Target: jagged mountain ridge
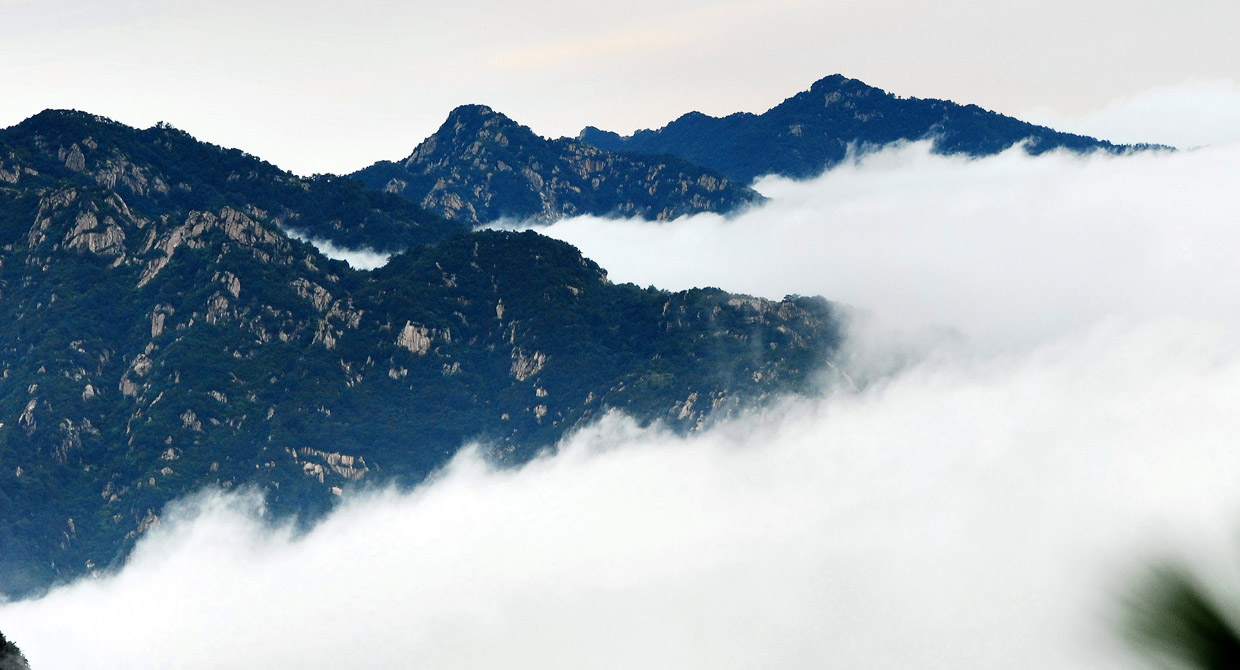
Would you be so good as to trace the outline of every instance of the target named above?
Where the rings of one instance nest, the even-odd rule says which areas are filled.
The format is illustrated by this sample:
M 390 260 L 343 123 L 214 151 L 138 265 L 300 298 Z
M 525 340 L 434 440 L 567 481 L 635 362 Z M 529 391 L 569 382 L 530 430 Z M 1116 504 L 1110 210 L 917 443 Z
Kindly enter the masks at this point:
M 80 114 L 51 114 L 0 133 L 0 548 L 0 592 L 24 593 L 113 564 L 157 521 L 164 503 L 201 487 L 258 487 L 276 513 L 314 518 L 357 484 L 416 483 L 470 439 L 480 439 L 499 462 L 519 463 L 583 422 L 615 408 L 683 430 L 773 394 L 814 388 L 814 375 L 839 343 L 838 311 L 820 297 L 766 301 L 707 289 L 675 293 L 610 283 L 604 271 L 569 245 L 531 233 L 459 232 L 396 256 L 380 271 L 358 272 L 283 234 L 281 224 L 310 218 L 301 197 L 335 181 L 301 180 L 274 170 L 274 185 L 257 178 L 251 203 L 226 161 L 262 162 L 194 143 L 188 135 L 165 128 L 138 131 Z M 410 205 L 390 197 L 363 198 L 372 221 L 398 221 Z M 163 141 L 225 164 L 184 164 L 164 153 Z M 159 161 L 143 161 L 144 151 L 160 153 Z M 175 198 L 180 183 L 191 190 Z
M 114 191 L 133 207 L 183 216 L 189 211 L 218 211 L 221 207 L 246 208 L 251 216 L 316 239 L 324 239 L 345 248 L 367 246 L 385 252 L 434 242 L 467 229 L 459 223 L 448 221 L 392 196 L 371 191 L 346 178 L 327 175 L 305 179 L 282 170 L 258 158 L 235 149 L 226 149 L 197 140 L 186 133 L 163 123 L 141 131 L 96 115 L 70 110 L 47 110 L 0 132 L 0 182 L 17 186 L 85 176 L 101 189 Z M 23 206 L 9 201 L 9 209 Z
M 569 138 L 545 139 L 500 113 L 480 104 L 456 107 L 436 133 L 419 144 L 408 158 L 400 162 L 381 161 L 350 176 L 372 188 L 400 195 L 446 218 L 472 224 L 514 219 L 546 223 L 561 217 L 577 215 L 632 216 L 661 221 L 690 213 L 730 211 L 761 200 L 757 193 L 710 170 L 671 156 L 655 156 L 605 151 Z
M 762 114 L 738 113 L 719 118 L 692 111 L 659 129 L 638 131 L 627 137 L 590 126 L 581 131 L 577 139 L 605 150 L 675 155 L 711 168 L 742 184 L 749 184 L 764 174 L 806 179 L 815 176 L 844 159 L 850 148 L 880 147 L 898 141 L 932 140 L 935 152 L 979 156 L 995 154 L 1023 141 L 1031 155 L 1061 148 L 1076 151 L 1122 151 L 1131 148 L 1088 137 L 1056 131 L 970 105 L 935 99 L 903 98 L 838 74 L 824 78 Z

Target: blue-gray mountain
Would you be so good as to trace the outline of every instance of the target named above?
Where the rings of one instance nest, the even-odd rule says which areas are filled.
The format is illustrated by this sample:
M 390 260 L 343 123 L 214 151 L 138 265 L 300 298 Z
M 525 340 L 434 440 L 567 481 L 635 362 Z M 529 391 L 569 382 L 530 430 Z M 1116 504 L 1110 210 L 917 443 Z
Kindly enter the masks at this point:
M 21 237 L 26 223 L 14 215 L 29 211 L 37 190 L 60 181 L 85 184 L 93 192 L 117 191 L 131 208 L 158 213 L 162 217 L 183 218 L 191 211 L 217 211 L 223 207 L 250 207 L 250 214 L 273 225 L 351 248 L 367 246 L 383 251 L 396 251 L 433 242 L 468 229 L 460 223 L 448 221 L 398 198 L 372 191 L 344 177 L 322 176 L 301 179 L 251 155 L 197 141 L 184 132 L 163 124 L 142 131 L 82 112 L 48 110 L 0 133 L 0 185 L 9 184 L 7 196 L 0 204 L 7 215 L 0 223 L 0 245 Z M 100 244 L 113 233 L 107 233 L 93 243 Z
M 165 503 L 203 487 L 256 487 L 266 493 L 272 511 L 312 520 L 357 485 L 417 483 L 469 440 L 479 440 L 500 463 L 521 463 L 575 427 L 613 408 L 684 431 L 775 393 L 810 390 L 839 342 L 838 310 L 819 297 L 766 301 L 705 288 L 677 293 L 610 283 L 604 271 L 569 245 L 532 233 L 472 232 L 394 196 L 370 192 L 346 178 L 298 178 L 249 155 L 208 145 L 167 126 L 138 130 L 79 112 L 46 112 L 0 132 L 0 591 L 15 595 L 115 565 L 158 520 Z M 290 225 L 337 241 L 410 247 L 379 271 L 356 271 L 283 234 Z
M 693 111 L 656 130 L 641 130 L 627 137 L 592 127 L 585 128 L 577 139 L 606 151 L 670 154 L 713 169 L 744 185 L 765 174 L 801 178 L 816 176 L 845 158 L 850 148 L 862 150 L 901 141 L 932 139 L 934 150 L 943 154 L 991 155 L 1024 141 L 1026 150 L 1033 155 L 1060 148 L 1080 152 L 1098 150 L 1115 152 L 1150 146 L 1121 146 L 1084 136 L 1063 133 L 969 105 L 934 99 L 903 98 L 838 74 L 827 77 L 762 114 L 736 113 L 719 119 Z
M 451 220 L 476 224 L 508 219 L 542 222 L 575 215 L 623 216 L 662 220 L 693 213 L 730 211 L 761 200 L 759 194 L 711 170 L 675 157 L 608 152 L 572 139 L 547 140 L 486 106 L 466 105 L 453 110 L 439 130 L 416 147 L 412 154 L 401 162 L 381 161 L 350 176 L 373 189 L 397 194 Z

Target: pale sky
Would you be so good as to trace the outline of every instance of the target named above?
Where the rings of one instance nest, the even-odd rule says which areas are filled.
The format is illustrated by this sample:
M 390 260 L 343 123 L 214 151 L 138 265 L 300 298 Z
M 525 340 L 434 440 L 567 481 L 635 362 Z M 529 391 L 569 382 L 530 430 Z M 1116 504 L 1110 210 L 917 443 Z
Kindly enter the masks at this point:
M 1137 134 L 1124 140 L 1195 142 L 1157 129 L 1203 124 L 1178 116 L 1201 106 L 1183 95 L 1165 116 L 1150 115 L 1145 95 L 1209 91 L 1222 110 L 1209 117 L 1228 128 L 1240 126 L 1240 8 L 1235 0 L 941 0 L 931 3 L 904 0 L 754 1 L 632 0 L 623 3 L 455 1 L 398 3 L 367 0 L 348 2 L 130 0 L 0 0 L 0 126 L 8 126 L 48 107 L 83 109 L 143 128 L 163 119 L 206 141 L 238 147 L 299 173 L 352 171 L 380 159 L 403 158 L 459 104 L 486 103 L 547 136 L 575 135 L 586 124 L 623 132 L 659 126 L 692 109 L 718 115 L 739 111 L 763 111 L 831 73 L 842 73 L 900 95 L 948 98 L 1023 117 L 1099 132 L 1094 115 L 1130 109 L 1128 121 L 1103 124 Z M 1207 141 L 1240 138 L 1227 132 L 1198 132 Z

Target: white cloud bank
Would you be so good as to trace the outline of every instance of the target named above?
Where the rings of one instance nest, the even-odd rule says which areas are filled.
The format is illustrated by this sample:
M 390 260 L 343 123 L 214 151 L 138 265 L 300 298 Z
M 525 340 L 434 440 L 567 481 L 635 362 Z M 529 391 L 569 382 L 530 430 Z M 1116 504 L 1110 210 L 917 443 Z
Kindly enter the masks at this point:
M 560 222 L 543 232 L 571 243 L 609 270 L 612 279 L 671 288 L 711 285 L 776 298 L 789 293 L 818 294 L 875 312 L 906 327 L 942 326 L 958 329 L 984 350 L 1039 343 L 1105 318 L 1176 314 L 1214 317 L 1240 315 L 1240 291 L 1235 290 L 1235 259 L 1240 251 L 1240 230 L 1234 213 L 1240 210 L 1240 145 L 1171 153 L 1144 153 L 1126 157 L 1050 155 L 1033 161 L 1017 148 L 985 160 L 932 156 L 923 143 L 877 153 L 806 182 L 767 178 L 755 186 L 773 201 L 738 217 L 695 216 L 666 225 L 639 221 L 580 218 Z
M 915 332 L 929 324 L 957 325 L 969 345 L 936 353 L 859 393 L 796 401 L 683 440 L 612 418 L 568 440 L 560 454 L 515 471 L 493 472 L 465 453 L 439 479 L 410 495 L 386 493 L 354 499 L 303 538 L 264 528 L 245 499 L 207 497 L 182 508 L 140 544 L 129 566 L 115 578 L 77 583 L 39 600 L 0 606 L 0 625 L 38 668 L 495 668 L 1089 668 L 1140 668 L 1117 644 L 1112 627 L 1117 598 L 1144 562 L 1166 547 L 1227 561 L 1240 519 L 1240 348 L 1235 321 L 1240 300 L 1233 180 L 1240 152 L 1233 149 L 1116 159 L 1004 156 L 973 162 L 932 157 L 917 147 L 882 154 L 811 183 L 765 182 L 773 203 L 730 221 L 703 216 L 658 226 L 629 222 L 569 221 L 551 228 L 624 279 L 677 287 L 706 283 L 768 295 L 817 292 L 874 309 L 878 317 Z
M 1047 125 L 1061 131 L 1078 133 L 1122 143 L 1158 143 L 1184 148 L 1227 144 L 1240 141 L 1240 84 L 1230 80 L 1192 81 L 1173 86 L 1155 88 L 1136 95 L 1126 96 L 1088 114 L 1075 117 L 1059 114 L 1049 110 L 1035 110 L 1021 117 L 1031 122 Z

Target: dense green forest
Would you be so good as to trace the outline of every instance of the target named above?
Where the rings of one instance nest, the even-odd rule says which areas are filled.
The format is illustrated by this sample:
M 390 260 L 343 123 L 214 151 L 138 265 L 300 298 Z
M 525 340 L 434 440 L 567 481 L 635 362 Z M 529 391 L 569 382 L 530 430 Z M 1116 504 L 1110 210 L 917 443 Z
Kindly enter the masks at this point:
M 260 489 L 274 515 L 312 521 L 358 486 L 416 484 L 471 440 L 499 465 L 522 463 L 584 423 L 615 409 L 683 431 L 779 393 L 814 390 L 840 339 L 840 312 L 822 298 L 755 299 L 708 288 L 674 292 L 609 282 L 605 271 L 569 245 L 529 232 L 469 231 L 392 196 L 370 193 L 349 179 L 299 179 L 239 152 L 198 144 L 186 134 L 161 126 L 143 132 L 76 112 L 48 112 L 0 134 L 0 296 L 0 592 L 25 593 L 115 565 L 157 520 L 165 503 L 203 487 Z M 359 272 L 284 234 L 283 228 L 311 220 L 330 223 L 343 241 L 356 234 L 375 247 L 372 225 L 401 224 L 403 250 L 379 270 Z

